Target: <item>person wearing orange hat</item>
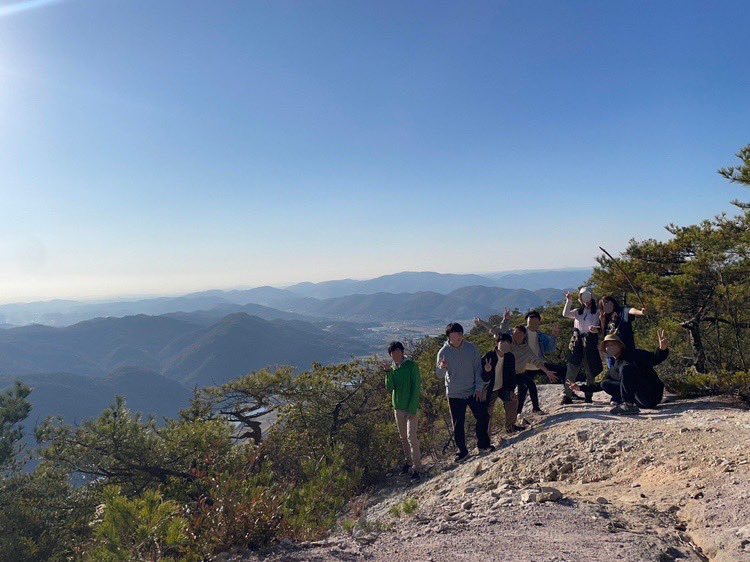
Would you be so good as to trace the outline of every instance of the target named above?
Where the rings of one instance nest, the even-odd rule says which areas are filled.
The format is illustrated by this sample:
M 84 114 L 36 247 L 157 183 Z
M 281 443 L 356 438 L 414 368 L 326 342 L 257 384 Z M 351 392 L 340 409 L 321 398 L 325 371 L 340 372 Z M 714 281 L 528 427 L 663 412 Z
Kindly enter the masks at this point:
M 608 372 L 607 378 L 598 384 L 585 384 L 569 383 L 570 389 L 588 392 L 603 391 L 610 395 L 615 405 L 609 413 L 620 415 L 638 414 L 641 408 L 653 409 L 660 403 L 663 397 L 664 386 L 654 368 L 665 360 L 669 353 L 668 344 L 664 330 L 658 330 L 659 347 L 654 353 L 641 349 L 628 349 L 618 335 L 610 334 L 604 337 L 604 347 L 607 355 L 615 359 L 614 365 Z

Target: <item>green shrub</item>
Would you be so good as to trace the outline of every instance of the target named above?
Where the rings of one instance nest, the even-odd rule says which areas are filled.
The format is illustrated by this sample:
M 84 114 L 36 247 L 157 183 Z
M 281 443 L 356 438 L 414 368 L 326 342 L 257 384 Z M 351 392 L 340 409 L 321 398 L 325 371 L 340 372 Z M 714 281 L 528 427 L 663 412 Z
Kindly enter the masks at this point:
M 217 470 L 209 472 L 201 479 L 206 488 L 206 493 L 191 510 L 190 529 L 195 549 L 205 557 L 224 551 L 236 546 L 247 548 L 265 546 L 280 535 L 285 527 L 282 514 L 284 492 L 270 467 L 256 468 L 251 453 L 240 454 Z
M 403 502 L 402 507 L 404 514 L 409 515 L 414 513 L 418 507 L 418 503 L 414 498 L 409 498 Z
M 198 559 L 189 552 L 188 522 L 182 515 L 182 509 L 177 502 L 164 500 L 159 492 L 147 489 L 141 496 L 131 499 L 123 495 L 119 487 L 109 486 L 103 491 L 104 503 L 101 507 L 101 520 L 96 522 L 94 534 L 97 546 L 90 555 L 89 560 L 100 562 L 124 562 L 133 561 L 166 562 L 176 560 Z
M 303 464 L 304 478 L 292 485 L 290 495 L 283 509 L 291 537 L 298 539 L 315 539 L 333 526 L 340 511 L 359 488 L 361 477 L 361 471 L 350 472 L 345 465 L 345 455 L 343 447 L 335 447 L 328 455 L 316 460 L 308 459 Z
M 750 373 L 740 371 L 736 372 L 723 371 L 710 373 L 700 373 L 694 368 L 690 368 L 680 374 L 670 373 L 661 375 L 666 387 L 683 397 L 694 397 L 724 394 L 737 396 L 746 401 L 750 401 Z

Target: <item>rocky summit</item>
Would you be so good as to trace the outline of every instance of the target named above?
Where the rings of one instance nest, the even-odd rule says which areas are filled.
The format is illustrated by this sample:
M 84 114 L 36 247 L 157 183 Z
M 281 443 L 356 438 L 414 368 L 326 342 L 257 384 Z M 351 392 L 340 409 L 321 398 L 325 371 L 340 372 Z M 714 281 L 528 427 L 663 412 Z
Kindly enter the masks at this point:
M 420 484 L 411 485 L 406 477 L 396 476 L 384 487 L 353 502 L 337 531 L 324 541 L 302 544 L 283 543 L 266 552 L 232 552 L 216 559 L 248 562 L 258 560 L 357 560 L 398 561 L 513 560 L 518 562 L 641 561 L 696 561 L 735 562 L 750 561 L 750 411 L 728 398 L 671 401 L 637 416 L 619 417 L 609 414 L 610 405 L 601 398 L 590 405 L 557 406 L 559 387 L 550 385 L 539 388 L 546 416 L 525 415 L 531 423 L 530 428 L 504 441 L 497 451 L 484 456 L 475 455 L 459 466 L 437 461 Z

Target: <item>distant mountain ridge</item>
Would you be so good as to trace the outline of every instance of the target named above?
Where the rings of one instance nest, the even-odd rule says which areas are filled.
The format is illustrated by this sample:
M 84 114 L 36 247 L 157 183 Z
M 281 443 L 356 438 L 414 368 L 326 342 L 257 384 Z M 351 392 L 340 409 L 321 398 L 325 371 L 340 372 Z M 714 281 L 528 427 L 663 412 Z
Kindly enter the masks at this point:
M 395 274 L 387 275 L 368 280 L 353 280 L 349 279 L 329 281 L 317 283 L 301 283 L 288 287 L 287 290 L 298 295 L 322 299 L 359 294 L 392 293 L 413 293 L 426 292 L 447 293 L 462 287 L 480 285 L 495 286 L 495 282 L 491 278 L 472 274 L 447 274 L 432 272 L 401 272 Z
M 19 377 L 0 376 L 0 390 L 12 385 L 14 380 L 20 380 L 32 388 L 30 399 L 33 408 L 28 419 L 31 424 L 38 424 L 49 416 L 59 416 L 69 423 L 79 423 L 86 419 L 100 415 L 103 409 L 112 403 L 116 396 L 126 396 L 129 409 L 133 411 L 153 415 L 158 418 L 165 417 L 172 418 L 189 405 L 192 393 L 187 386 L 149 370 L 130 367 L 119 369 L 105 377 L 97 379 L 75 374 L 59 372 L 27 375 Z
M 53 318 L 72 318 L 95 311 L 99 305 L 112 312 L 124 312 L 133 306 L 169 312 L 156 315 L 143 314 L 91 318 L 61 327 L 34 324 L 0 330 L 0 388 L 18 378 L 34 387 L 32 402 L 38 415 L 61 414 L 72 422 L 98 413 L 118 395 L 123 395 L 134 410 L 156 415 L 173 416 L 188 403 L 191 388 L 216 385 L 265 367 L 288 365 L 305 368 L 314 362 L 333 363 L 372 353 L 390 335 L 381 330 L 370 331 L 368 327 L 393 322 L 395 335 L 403 325 L 420 324 L 426 330 L 452 320 L 464 320 L 496 313 L 506 307 L 526 310 L 563 300 L 561 289 L 513 289 L 491 286 L 491 279 L 480 276 L 407 272 L 366 281 L 335 281 L 322 284 L 303 284 L 287 289 L 268 287 L 230 291 L 211 291 L 178 297 L 94 305 L 69 301 L 35 304 L 41 308 L 58 306 Z M 373 290 L 384 289 L 397 290 L 400 286 L 432 288 L 428 290 L 394 292 Z M 364 292 L 327 298 L 320 295 L 354 290 Z M 479 280 L 490 285 L 465 285 Z M 4 314 L 20 305 L 7 305 Z
M 198 312 L 221 308 L 224 313 L 236 312 L 238 306 L 259 305 L 267 309 L 257 308 L 248 312 L 266 319 L 289 319 L 289 312 L 309 314 L 320 306 L 314 301 L 355 295 L 416 293 L 426 292 L 446 294 L 465 287 L 480 286 L 513 289 L 539 290 L 548 288 L 563 289 L 580 286 L 590 275 L 591 269 L 579 269 L 489 273 L 484 275 L 466 274 L 447 274 L 432 272 L 403 272 L 367 280 L 338 280 L 319 283 L 300 283 L 285 289 L 267 286 L 250 289 L 203 291 L 177 297 L 163 297 L 126 301 L 98 302 L 81 302 L 68 300 L 0 305 L 0 324 L 6 329 L 11 325 L 17 326 L 39 323 L 54 326 L 68 326 L 91 318 L 112 316 L 121 317 L 142 314 L 157 315 Z
M 338 318 L 364 321 L 373 320 L 389 322 L 428 321 L 446 321 L 471 318 L 477 315 L 485 315 L 500 312 L 506 307 L 525 311 L 534 308 L 561 301 L 565 295 L 561 289 L 545 289 L 534 291 L 523 289 L 506 289 L 497 287 L 471 286 L 458 289 L 446 294 L 436 292 L 359 294 L 321 300 L 310 300 L 298 303 L 292 307 L 295 312 Z
M 98 318 L 62 328 L 35 325 L 4 330 L 0 334 L 0 376 L 18 376 L 52 372 L 65 372 L 101 379 L 117 369 L 128 367 L 149 370 L 189 385 L 219 384 L 266 366 L 279 364 L 306 367 L 314 361 L 325 363 L 343 360 L 368 351 L 364 345 L 339 333 L 333 334 L 315 325 L 299 320 L 267 320 L 238 311 L 208 325 L 162 316 L 139 315 L 121 318 Z

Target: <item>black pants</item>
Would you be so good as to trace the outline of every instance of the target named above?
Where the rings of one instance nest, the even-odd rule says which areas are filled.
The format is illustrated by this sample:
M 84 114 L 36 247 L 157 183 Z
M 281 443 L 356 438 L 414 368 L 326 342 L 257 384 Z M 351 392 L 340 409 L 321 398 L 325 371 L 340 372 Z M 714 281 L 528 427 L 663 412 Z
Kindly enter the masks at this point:
M 532 405 L 532 407 L 535 411 L 540 409 L 537 386 L 534 380 L 535 375 L 543 372 L 537 370 L 535 371 L 526 371 L 516 375 L 518 391 L 518 413 L 522 412 L 525 402 L 527 394 L 529 395 Z
M 611 396 L 613 401 L 617 403 L 627 402 L 636 404 L 640 407 L 649 409 L 654 408 L 660 403 L 663 397 L 663 385 L 658 380 L 650 381 L 641 377 L 636 366 L 627 365 L 622 370 L 622 377 L 621 381 L 615 381 L 611 379 L 605 379 L 601 384 L 601 389 Z
M 468 452 L 466 445 L 465 428 L 466 406 L 470 408 L 476 421 L 476 427 L 477 445 L 479 449 L 486 449 L 490 447 L 490 438 L 488 432 L 488 414 L 486 402 L 479 402 L 473 397 L 468 398 L 448 398 L 451 413 L 455 443 L 460 453 L 464 454 Z

